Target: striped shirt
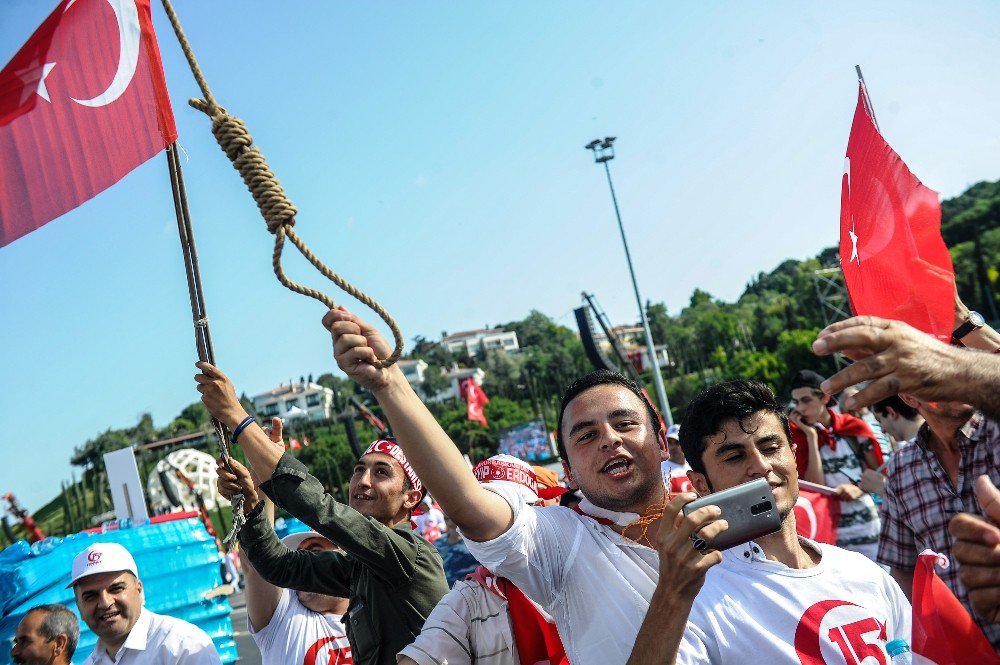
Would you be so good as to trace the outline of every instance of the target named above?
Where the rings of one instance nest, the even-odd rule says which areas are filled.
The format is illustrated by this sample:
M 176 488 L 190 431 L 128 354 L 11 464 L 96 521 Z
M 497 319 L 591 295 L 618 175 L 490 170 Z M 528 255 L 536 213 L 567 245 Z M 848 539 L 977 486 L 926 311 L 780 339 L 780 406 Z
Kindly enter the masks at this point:
M 960 459 L 956 485 L 952 484 L 947 472 L 933 452 L 927 448 L 930 432 L 928 425 L 923 425 L 913 444 L 898 449 L 887 468 L 878 562 L 888 566 L 906 571 L 914 570 L 918 554 L 927 548 L 951 558 L 952 538 L 948 532 L 948 524 L 952 517 L 962 512 L 986 516 L 974 493 L 974 482 L 979 475 L 987 474 L 995 484 L 1000 484 L 1000 424 L 977 413 L 957 433 Z M 957 565 L 953 560 L 947 569 L 938 571 L 940 577 L 971 613 L 968 596 L 957 575 Z M 994 648 L 1000 648 L 1000 625 L 978 622 Z

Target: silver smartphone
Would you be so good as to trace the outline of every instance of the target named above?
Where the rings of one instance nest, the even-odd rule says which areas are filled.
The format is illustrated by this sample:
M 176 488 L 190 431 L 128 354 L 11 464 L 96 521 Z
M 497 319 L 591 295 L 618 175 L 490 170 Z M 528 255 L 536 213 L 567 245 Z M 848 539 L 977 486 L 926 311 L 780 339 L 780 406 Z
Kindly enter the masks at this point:
M 728 528 L 711 540 L 706 541 L 703 550 L 723 550 L 743 544 L 761 536 L 776 532 L 782 526 L 771 487 L 765 479 L 758 479 L 699 498 L 683 507 L 683 513 L 687 515 L 701 507 L 708 505 L 715 505 L 721 509 L 721 518 L 727 520 Z

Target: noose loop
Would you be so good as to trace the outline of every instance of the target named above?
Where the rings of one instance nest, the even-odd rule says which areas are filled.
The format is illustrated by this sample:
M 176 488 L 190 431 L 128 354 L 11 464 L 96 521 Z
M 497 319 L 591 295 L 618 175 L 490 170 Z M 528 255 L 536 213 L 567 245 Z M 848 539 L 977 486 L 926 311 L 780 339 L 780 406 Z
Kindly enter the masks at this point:
M 272 263 L 274 272 L 279 282 L 292 291 L 316 299 L 332 310 L 337 304 L 323 292 L 298 284 L 285 275 L 280 261 L 286 236 L 307 261 L 342 290 L 374 311 L 390 328 L 394 337 L 395 347 L 389 356 L 376 362 L 375 367 L 386 368 L 395 363 L 401 356 L 404 344 L 402 334 L 396 322 L 378 302 L 351 284 L 321 261 L 297 235 L 293 228 L 298 210 L 290 201 L 241 119 L 231 115 L 216 102 L 169 0 L 162 0 L 166 12 L 204 98 L 188 100 L 191 106 L 209 116 L 212 122 L 211 131 L 222 149 L 239 173 L 255 201 L 270 232 L 276 236 Z

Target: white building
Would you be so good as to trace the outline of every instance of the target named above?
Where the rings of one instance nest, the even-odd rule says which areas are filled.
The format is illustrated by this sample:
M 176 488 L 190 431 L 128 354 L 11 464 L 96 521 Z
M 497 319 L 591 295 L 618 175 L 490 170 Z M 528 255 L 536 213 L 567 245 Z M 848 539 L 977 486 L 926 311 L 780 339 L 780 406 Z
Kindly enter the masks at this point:
M 411 360 L 413 359 L 402 359 L 397 362 L 398 366 L 411 386 L 417 389 L 424 382 L 425 373 L 428 368 L 428 363 L 421 359 Z
M 255 409 L 261 417 L 266 418 L 277 416 L 285 420 L 292 420 L 298 418 L 306 418 L 310 420 L 319 420 L 333 417 L 334 411 L 333 391 L 316 383 L 304 382 L 293 382 L 289 384 L 284 384 L 264 393 L 254 396 L 252 400 Z
M 460 390 L 460 380 L 472 377 L 478 385 L 482 386 L 485 376 L 485 372 L 480 368 L 475 367 L 471 368 L 459 368 L 446 371 L 443 372 L 444 376 L 449 379 L 449 387 L 429 400 L 432 401 L 442 401 L 450 399 L 465 399 Z
M 516 351 L 519 347 L 517 336 L 515 332 L 501 329 L 482 329 L 456 333 L 443 337 L 441 344 L 450 352 L 456 354 L 467 354 L 473 356 L 482 349 L 491 350 L 501 350 L 507 352 Z

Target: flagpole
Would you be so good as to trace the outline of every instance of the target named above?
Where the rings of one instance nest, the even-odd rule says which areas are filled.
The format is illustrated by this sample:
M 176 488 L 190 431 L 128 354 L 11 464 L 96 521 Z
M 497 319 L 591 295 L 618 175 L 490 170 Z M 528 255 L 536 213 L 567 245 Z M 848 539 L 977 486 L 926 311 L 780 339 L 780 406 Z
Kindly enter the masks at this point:
M 860 65 L 856 65 L 856 71 L 864 96 L 868 112 L 876 129 L 880 134 L 881 132 L 876 119 L 873 107 L 863 75 L 861 70 Z
M 202 287 L 196 247 L 178 150 L 179 144 L 175 141 L 166 150 L 175 211 L 185 268 L 193 319 L 196 345 L 199 360 L 216 365 Z M 223 543 L 229 546 L 244 523 L 242 512 L 243 494 L 235 494 L 232 500 L 233 514 L 233 528 Z M 213 416 L 211 420 L 224 459 L 227 465 L 231 449 L 231 443 L 228 430 Z

